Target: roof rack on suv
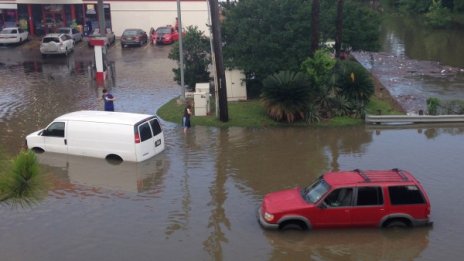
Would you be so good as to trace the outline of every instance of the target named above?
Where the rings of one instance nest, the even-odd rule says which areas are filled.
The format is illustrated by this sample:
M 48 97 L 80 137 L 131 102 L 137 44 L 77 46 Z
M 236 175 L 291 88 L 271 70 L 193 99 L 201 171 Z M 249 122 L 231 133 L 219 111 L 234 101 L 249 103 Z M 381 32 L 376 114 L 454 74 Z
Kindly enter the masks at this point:
M 402 170 L 397 168 L 393 168 L 392 170 L 398 173 L 398 175 L 403 179 L 401 180 L 407 181 L 408 179 L 406 175 L 404 174 Z
M 371 181 L 369 177 L 367 176 L 365 172 L 359 169 L 355 169 L 354 171 L 358 173 L 366 182 L 370 182 Z

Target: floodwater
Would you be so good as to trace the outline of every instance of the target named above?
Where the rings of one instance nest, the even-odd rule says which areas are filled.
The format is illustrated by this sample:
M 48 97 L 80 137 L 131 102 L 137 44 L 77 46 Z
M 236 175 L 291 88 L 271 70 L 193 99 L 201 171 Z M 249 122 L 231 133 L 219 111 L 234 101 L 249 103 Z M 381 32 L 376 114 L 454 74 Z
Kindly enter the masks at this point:
M 105 160 L 48 153 L 39 154 L 39 161 L 51 184 L 47 198 L 32 208 L 12 208 L 0 204 L 0 260 L 112 260 L 422 260 L 459 260 L 464 238 L 464 203 L 461 192 L 464 182 L 463 170 L 464 125 L 366 126 L 339 128 L 218 128 L 195 126 L 185 135 L 178 123 L 162 122 L 166 139 L 166 150 L 152 159 L 139 163 L 108 164 Z M 265 231 L 256 222 L 256 212 L 264 194 L 274 191 L 308 184 L 325 170 L 402 168 L 413 172 L 425 187 L 431 200 L 433 227 L 399 231 L 387 231 L 376 229 L 343 229 L 296 232 Z M 100 88 L 89 82 L 87 67 L 90 63 L 91 52 L 81 44 L 71 58 L 53 57 L 44 60 L 36 55 L 37 50 L 30 48 L 34 43 L 28 43 L 24 46 L 0 48 L 0 145 L 5 154 L 14 155 L 22 145 L 25 135 L 45 126 L 54 118 L 66 112 L 82 109 L 102 109 L 98 100 Z M 146 113 L 153 113 L 161 105 L 179 94 L 181 89 L 172 81 L 171 68 L 176 65 L 166 57 L 170 47 L 147 46 L 122 50 L 118 44 L 110 48 L 109 56 L 116 69 L 116 80 L 108 86 L 116 98 L 116 110 Z
M 402 106 L 405 111 L 411 113 L 416 113 L 420 110 L 427 111 L 426 101 L 430 96 L 444 100 L 464 99 L 464 46 L 460 43 L 464 42 L 464 35 L 462 31 L 451 29 L 435 30 L 426 28 L 418 20 L 408 16 L 391 16 L 385 18 L 383 22 L 381 42 L 382 42 L 382 52 L 361 52 L 353 53 L 354 57 L 377 78 L 390 93 Z

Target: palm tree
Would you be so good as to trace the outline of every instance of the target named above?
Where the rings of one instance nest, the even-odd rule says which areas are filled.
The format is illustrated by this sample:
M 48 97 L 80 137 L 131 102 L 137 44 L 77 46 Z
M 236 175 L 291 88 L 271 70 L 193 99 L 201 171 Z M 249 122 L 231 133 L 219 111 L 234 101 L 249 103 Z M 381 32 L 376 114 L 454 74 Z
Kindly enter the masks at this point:
M 272 118 L 277 121 L 281 121 L 285 120 L 290 123 L 297 120 L 306 118 L 306 113 L 308 110 L 311 99 L 312 90 L 311 90 L 308 78 L 304 73 L 298 72 L 283 71 L 276 74 L 271 75 L 264 79 L 261 99 L 268 114 Z
M 337 7 L 336 26 L 335 44 L 334 49 L 335 47 L 335 55 L 338 59 L 340 56 L 341 46 L 342 42 L 343 26 L 343 10 L 344 0 L 337 0 Z

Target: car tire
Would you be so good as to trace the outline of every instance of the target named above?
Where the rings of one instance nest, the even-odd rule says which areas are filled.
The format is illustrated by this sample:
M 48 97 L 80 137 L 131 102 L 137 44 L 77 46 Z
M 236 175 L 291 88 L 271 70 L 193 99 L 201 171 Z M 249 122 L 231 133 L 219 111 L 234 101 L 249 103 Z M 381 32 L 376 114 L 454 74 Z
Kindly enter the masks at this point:
M 402 220 L 391 220 L 393 221 L 389 221 L 384 227 L 389 229 L 400 228 L 400 229 L 409 228 L 410 226 L 409 224 Z
M 303 221 L 295 220 L 290 220 L 292 221 L 287 221 L 283 223 L 279 226 L 280 230 L 285 231 L 291 230 L 295 230 L 302 231 L 307 229 L 306 223 L 305 225 Z

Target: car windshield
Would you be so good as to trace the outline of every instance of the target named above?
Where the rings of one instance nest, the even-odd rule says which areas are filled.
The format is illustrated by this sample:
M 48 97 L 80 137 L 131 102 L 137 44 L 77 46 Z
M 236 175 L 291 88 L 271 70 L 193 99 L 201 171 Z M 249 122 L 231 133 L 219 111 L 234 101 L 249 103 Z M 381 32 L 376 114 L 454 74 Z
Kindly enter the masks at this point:
M 302 190 L 302 196 L 307 202 L 315 204 L 323 195 L 329 191 L 330 187 L 325 181 L 325 180 L 321 178 L 317 179 L 314 183 L 307 187 Z
M 157 33 L 162 34 L 167 34 L 171 32 L 171 29 L 169 28 L 158 28 L 157 31 Z

